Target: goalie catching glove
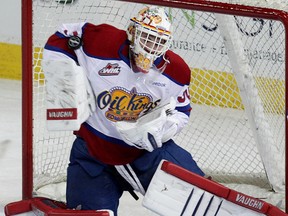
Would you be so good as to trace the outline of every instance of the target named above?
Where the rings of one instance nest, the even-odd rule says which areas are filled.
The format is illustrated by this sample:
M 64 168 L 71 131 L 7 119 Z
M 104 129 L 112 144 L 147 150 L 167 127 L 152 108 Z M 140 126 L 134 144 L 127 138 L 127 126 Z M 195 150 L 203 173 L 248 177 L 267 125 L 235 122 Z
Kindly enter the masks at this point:
M 152 152 L 153 150 L 162 146 L 162 144 L 170 139 L 177 133 L 178 129 L 178 121 L 175 115 L 176 112 L 175 107 L 176 101 L 171 97 L 170 103 L 161 108 L 155 110 L 141 117 L 135 122 L 130 122 L 122 121 L 116 122 L 116 127 L 120 135 L 124 142 L 132 146 Z

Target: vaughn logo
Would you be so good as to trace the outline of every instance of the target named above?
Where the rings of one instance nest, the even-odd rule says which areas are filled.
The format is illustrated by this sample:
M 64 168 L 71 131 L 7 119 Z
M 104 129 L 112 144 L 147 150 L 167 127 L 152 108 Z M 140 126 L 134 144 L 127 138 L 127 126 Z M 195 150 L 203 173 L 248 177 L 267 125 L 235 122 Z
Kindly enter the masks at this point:
M 77 109 L 75 108 L 62 108 L 60 109 L 47 109 L 47 120 L 72 120 L 77 119 Z
M 264 204 L 264 202 L 262 202 L 262 201 L 255 198 L 254 198 L 247 196 L 238 193 L 235 199 L 236 201 L 236 203 L 238 203 L 243 206 L 248 206 L 246 207 L 254 208 L 260 210 L 261 210 Z
M 109 63 L 106 65 L 107 66 L 103 68 L 97 73 L 101 76 L 114 76 L 119 74 L 120 72 L 120 67 L 117 63 L 113 64 Z

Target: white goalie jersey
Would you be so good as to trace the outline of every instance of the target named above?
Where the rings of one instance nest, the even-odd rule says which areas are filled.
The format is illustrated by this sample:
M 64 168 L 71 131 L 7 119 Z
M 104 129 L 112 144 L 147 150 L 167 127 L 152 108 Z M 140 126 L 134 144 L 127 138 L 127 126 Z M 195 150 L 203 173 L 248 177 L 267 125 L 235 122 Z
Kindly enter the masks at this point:
M 66 118 L 70 121 L 69 116 L 56 113 L 58 109 L 76 108 L 77 114 L 85 113 L 81 118 L 74 119 L 79 128 L 74 128 L 76 135 L 81 137 L 88 143 L 89 151 L 98 159 L 109 164 L 126 164 L 139 156 L 143 150 L 152 151 L 154 147 L 159 147 L 167 140 L 180 131 L 188 121 L 191 108 L 188 88 L 190 83 L 190 69 L 181 57 L 171 51 L 167 51 L 165 55 L 166 61 L 161 57 L 157 58 L 148 74 L 134 72 L 131 68 L 129 56 L 129 43 L 126 32 L 106 24 L 96 26 L 89 23 L 82 23 L 78 24 L 68 24 L 61 26 L 57 32 L 49 38 L 45 46 L 43 57 L 43 64 L 50 62 L 64 61 L 73 62 L 64 67 L 52 70 L 46 65 L 44 71 L 47 75 L 47 85 L 52 82 L 53 86 L 48 90 L 48 94 L 54 91 L 49 101 L 53 112 L 48 113 L 51 121 L 58 122 Z M 160 137 L 156 137 L 154 143 L 149 146 L 142 144 L 145 140 L 141 137 L 135 141 L 141 144 L 134 144 L 135 140 L 129 141 L 132 136 L 125 140 L 126 131 L 117 129 L 116 122 L 133 122 L 145 115 L 170 103 L 172 97 L 175 101 L 174 110 L 169 110 L 169 124 L 174 125 L 170 131 L 164 132 Z M 50 72 L 63 74 L 60 82 L 51 81 Z M 72 80 L 69 76 L 63 76 L 69 74 L 69 69 L 73 69 L 78 78 Z M 59 103 L 54 107 L 59 96 L 63 95 L 65 102 Z M 65 123 L 56 128 L 66 130 L 69 124 Z M 149 132 L 155 137 L 158 132 L 156 128 Z M 84 86 L 88 83 L 88 88 L 79 92 L 80 86 Z M 161 127 L 165 130 L 163 121 Z M 84 75 L 85 79 L 78 75 Z M 168 59 L 169 64 L 165 65 Z

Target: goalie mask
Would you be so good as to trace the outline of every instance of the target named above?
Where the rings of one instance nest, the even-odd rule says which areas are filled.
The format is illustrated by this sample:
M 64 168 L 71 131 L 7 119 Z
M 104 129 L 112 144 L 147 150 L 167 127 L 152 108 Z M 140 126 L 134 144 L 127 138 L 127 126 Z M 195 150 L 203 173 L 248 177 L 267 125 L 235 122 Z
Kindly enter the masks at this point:
M 137 17 L 132 18 L 127 30 L 128 40 L 131 42 L 130 47 L 130 56 L 131 66 L 134 72 L 139 72 L 148 73 L 149 69 L 153 67 L 154 62 L 158 57 L 163 56 L 164 60 L 168 62 L 165 58 L 164 54 L 169 48 L 172 40 L 171 31 L 171 22 L 167 14 L 163 8 L 154 6 L 150 7 L 146 7 L 139 12 Z

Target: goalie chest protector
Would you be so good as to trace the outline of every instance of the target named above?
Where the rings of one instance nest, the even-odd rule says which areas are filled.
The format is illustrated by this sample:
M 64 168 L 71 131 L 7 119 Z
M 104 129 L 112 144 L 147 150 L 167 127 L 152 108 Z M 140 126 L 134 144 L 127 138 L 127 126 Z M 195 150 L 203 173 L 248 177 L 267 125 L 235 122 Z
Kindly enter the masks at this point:
M 99 160 L 109 164 L 125 164 L 132 161 L 142 154 L 144 150 L 140 150 L 129 146 L 121 140 L 119 134 L 114 126 L 115 122 L 124 120 L 131 121 L 135 120 L 140 116 L 152 110 L 157 107 L 167 104 L 170 100 L 171 96 L 177 99 L 177 107 L 188 116 L 191 109 L 188 88 L 190 81 L 190 69 L 181 57 L 171 51 L 167 51 L 166 57 L 170 62 L 161 74 L 156 67 L 151 69 L 148 74 L 140 73 L 136 73 L 131 70 L 129 57 L 129 42 L 125 31 L 116 28 L 107 24 L 95 25 L 88 23 L 81 24 L 67 24 L 60 27 L 58 32 L 50 37 L 45 47 L 44 55 L 46 59 L 60 58 L 71 58 L 86 71 L 88 79 L 96 98 L 96 110 L 81 127 L 79 131 L 75 131 L 76 134 L 84 139 L 88 145 L 89 152 Z M 82 41 L 82 46 L 78 49 L 71 50 L 68 45 L 68 41 L 71 35 L 80 37 Z M 164 59 L 160 58 L 154 62 L 159 67 L 163 66 Z

